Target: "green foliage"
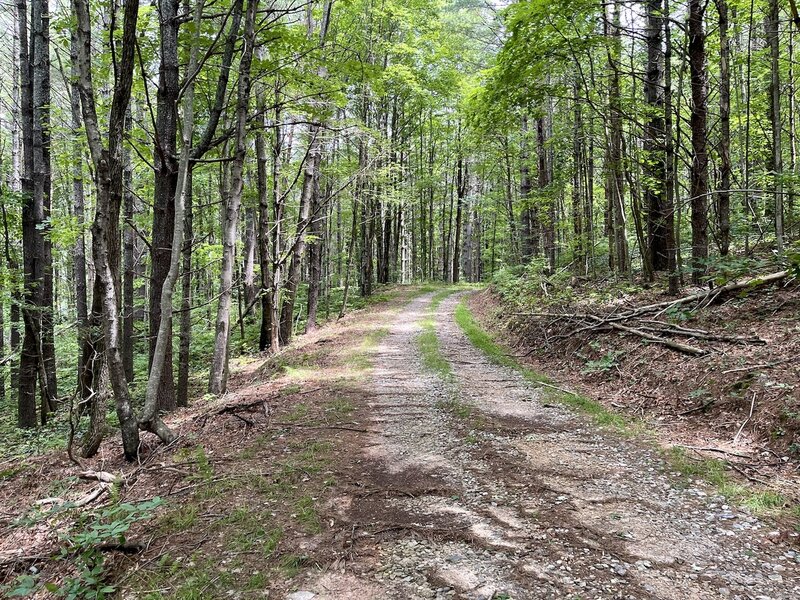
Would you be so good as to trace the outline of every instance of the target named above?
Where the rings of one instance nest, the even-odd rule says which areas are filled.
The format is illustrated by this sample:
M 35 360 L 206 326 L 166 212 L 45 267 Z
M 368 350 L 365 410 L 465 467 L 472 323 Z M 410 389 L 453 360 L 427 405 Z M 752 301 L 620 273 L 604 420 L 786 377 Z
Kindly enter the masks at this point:
M 590 360 L 586 362 L 586 365 L 582 372 L 585 374 L 608 371 L 618 367 L 618 358 L 622 352 L 616 351 L 608 351 L 599 360 Z
M 99 600 L 112 597 L 118 589 L 107 581 L 103 545 L 124 545 L 129 528 L 136 522 L 150 519 L 154 511 L 162 504 L 162 500 L 157 497 L 151 500 L 134 504 L 126 503 L 116 503 L 93 512 L 78 512 L 74 525 L 66 531 L 60 533 L 61 549 L 55 559 L 69 565 L 71 573 L 60 583 L 45 582 L 41 586 L 38 576 L 22 575 L 3 591 L 11 597 L 25 596 L 44 587 L 52 595 L 69 600 Z M 69 504 L 60 510 L 71 510 Z
M 800 241 L 796 241 L 787 249 L 786 256 L 791 271 L 794 277 L 796 278 L 800 277 Z

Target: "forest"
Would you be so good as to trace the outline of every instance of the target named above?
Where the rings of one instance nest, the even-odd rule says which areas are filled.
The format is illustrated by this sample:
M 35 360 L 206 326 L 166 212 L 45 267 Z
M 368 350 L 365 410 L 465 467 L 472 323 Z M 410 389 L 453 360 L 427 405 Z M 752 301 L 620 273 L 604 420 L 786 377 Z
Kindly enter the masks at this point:
M 314 462 L 292 472 L 290 489 L 316 481 L 346 451 L 319 448 L 344 442 L 352 454 L 369 447 L 366 441 L 324 441 L 327 435 L 373 434 L 368 391 L 410 386 L 390 365 L 403 356 L 450 391 L 449 401 L 431 401 L 473 439 L 481 426 L 463 392 L 484 379 L 459 381 L 457 365 L 476 364 L 464 348 L 482 348 L 493 368 L 543 371 L 559 381 L 531 375 L 530 382 L 609 426 L 630 418 L 676 418 L 668 442 L 707 452 L 699 457 L 670 454 L 674 470 L 713 480 L 721 469 L 756 487 L 777 479 L 756 498 L 797 523 L 795 464 L 800 455 L 800 403 L 796 353 L 800 259 L 800 49 L 800 15 L 795 0 L 158 0 L 74 1 L 16 0 L 0 5 L 0 201 L 3 243 L 0 264 L 0 488 L 0 530 L 10 535 L 0 561 L 0 594 L 100 598 L 133 589 L 131 597 L 218 597 L 245 584 L 218 577 L 165 592 L 163 557 L 124 540 L 140 521 L 177 518 L 160 504 L 176 489 L 192 494 L 225 478 L 208 457 L 233 426 L 305 436 L 275 456 Z M 25 488 L 37 506 L 77 512 L 106 496 L 90 521 L 121 526 L 110 536 L 81 517 L 46 515 L 65 558 L 80 556 L 69 568 L 42 549 L 10 552 L 30 537 L 12 517 L 15 489 Z M 287 598 L 348 598 L 345 592 L 296 591 L 305 568 L 328 563 L 279 550 L 290 527 L 259 524 L 277 574 L 269 575 Z M 275 479 L 287 522 L 309 513 L 304 536 L 328 531 L 319 487 L 292 498 Z M 132 490 L 157 464 L 191 471 L 177 487 L 145 494 Z M 464 597 L 470 585 L 439 574 L 439 587 L 405 589 L 399 597 Z M 566 598 L 581 586 L 538 595 L 505 579 L 480 598 Z M 72 473 L 67 488 L 18 483 L 41 467 L 53 481 Z M 418 327 L 409 356 L 385 349 L 404 337 L 403 320 Z M 667 598 L 655 573 L 635 597 Z M 80 479 L 99 486 L 77 500 L 63 501 Z M 146 581 L 121 574 L 141 552 Z M 773 596 L 790 598 L 797 588 L 785 574 Z M 611 576 L 647 558 L 644 554 L 611 565 Z M 738 486 L 724 501 L 756 502 Z M 430 388 L 402 391 L 406 400 L 435 393 Z M 87 541 L 68 521 L 95 532 Z M 603 597 L 613 582 L 585 597 Z M 355 585 L 326 580 L 331 590 Z

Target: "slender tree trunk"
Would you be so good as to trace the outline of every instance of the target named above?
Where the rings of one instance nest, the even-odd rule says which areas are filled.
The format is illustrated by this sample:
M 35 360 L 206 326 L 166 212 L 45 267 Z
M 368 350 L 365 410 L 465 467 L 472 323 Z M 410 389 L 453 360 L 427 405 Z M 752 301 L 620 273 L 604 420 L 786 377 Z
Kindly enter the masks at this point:
M 282 157 L 284 142 L 284 134 L 281 122 L 280 100 L 281 96 L 280 83 L 276 80 L 275 97 L 275 135 L 273 144 L 272 179 L 273 222 L 272 235 L 272 269 L 270 285 L 270 349 L 274 354 L 279 351 L 281 342 L 280 329 L 280 319 L 282 275 L 283 264 L 281 256 L 282 252 L 283 226 L 285 200 L 280 187 L 281 177 Z
M 453 283 L 458 283 L 461 266 L 461 234 L 463 215 L 463 205 L 465 200 L 468 182 L 468 167 L 466 163 L 459 147 L 457 161 L 456 189 L 457 199 L 455 234 L 452 265 L 452 279 Z
M 706 130 L 707 112 L 707 100 L 705 38 L 703 19 L 705 4 L 702 0 L 690 0 L 688 29 L 689 41 L 688 47 L 691 85 L 691 138 L 693 153 L 690 193 L 691 199 L 692 249 L 692 280 L 699 284 L 706 269 L 706 261 L 708 257 L 708 221 L 707 217 L 708 173 L 707 134 Z
M 718 242 L 720 254 L 724 256 L 728 254 L 730 245 L 730 193 L 732 168 L 730 148 L 730 47 L 728 35 L 728 29 L 729 21 L 727 0 L 716 0 L 719 19 L 720 57 L 720 72 L 719 76 L 720 86 L 719 96 L 720 126 L 719 154 L 720 158 L 720 189 L 715 198 L 718 234 Z
M 319 170 L 319 165 L 314 176 L 311 204 L 311 221 L 309 229 L 312 239 L 309 245 L 309 278 L 306 331 L 313 331 L 317 326 L 317 317 L 321 285 L 323 250 L 325 239 L 324 219 L 322 212 L 323 201 L 320 195 Z
M 522 207 L 522 256 L 524 261 L 539 255 L 539 233 L 540 227 L 537 207 L 532 204 L 531 197 L 532 184 L 530 174 L 530 161 L 528 137 L 528 122 L 527 117 L 523 117 L 521 131 L 522 140 L 521 145 L 520 168 L 520 196 Z
M 248 208 L 245 211 L 245 227 L 243 257 L 244 261 L 242 281 L 244 290 L 244 308 L 248 311 L 252 309 L 256 300 L 255 273 L 256 238 L 255 227 L 255 215 L 253 209 Z
M 21 177 L 21 192 L 23 196 L 22 219 L 22 231 L 24 288 L 22 312 L 30 312 L 40 304 L 41 286 L 40 266 L 38 246 L 38 225 L 34 194 L 34 124 L 32 67 L 29 49 L 28 18 L 27 4 L 25 0 L 17 0 L 17 14 L 20 34 L 19 59 L 21 77 L 20 85 L 22 145 L 23 155 Z M 34 320 L 28 317 L 24 322 L 24 331 L 18 371 L 18 426 L 22 428 L 32 428 L 36 426 L 36 376 L 39 357 L 38 332 L 34 326 L 28 326 Z
M 194 240 L 193 223 L 193 193 L 192 168 L 190 163 L 186 176 L 185 189 L 183 259 L 182 263 L 181 286 L 182 295 L 180 319 L 179 362 L 177 387 L 176 392 L 176 403 L 178 407 L 187 407 L 189 400 L 189 387 L 190 353 L 192 330 L 192 275 L 192 253 Z
M 583 228 L 583 208 L 582 203 L 583 195 L 582 191 L 583 179 L 582 175 L 583 169 L 583 158 L 581 142 L 583 122 L 578 82 L 577 78 L 573 83 L 574 100 L 573 104 L 572 161 L 572 174 L 571 207 L 574 241 L 574 261 L 578 266 L 577 272 L 585 275 L 587 271 L 585 251 L 585 242 Z
M 556 225 L 555 198 L 547 198 L 547 208 L 546 215 L 542 219 L 542 239 L 548 262 L 548 268 L 551 273 L 556 269 L 556 238 L 555 229 Z M 538 168 L 538 188 L 544 192 L 548 188 L 551 182 L 550 166 L 545 145 L 547 137 L 545 117 L 539 117 L 537 121 L 537 146 Z
M 169 271 L 175 219 L 174 199 L 177 182 L 177 135 L 178 103 L 180 91 L 178 37 L 180 21 L 177 17 L 179 0 L 158 0 L 160 41 L 159 86 L 157 90 L 154 159 L 155 174 L 152 230 L 151 271 L 149 294 L 149 346 L 151 369 L 155 351 L 155 347 L 161 323 L 161 292 Z M 172 353 L 172 344 L 167 344 L 165 362 L 168 367 L 164 369 L 158 392 L 158 407 L 160 411 L 172 411 L 176 406 Z
M 223 394 L 227 388 L 230 332 L 230 313 L 238 219 L 243 189 L 243 170 L 246 151 L 247 120 L 251 86 L 251 78 L 250 71 L 253 57 L 255 34 L 255 23 L 258 0 L 249 0 L 245 20 L 244 47 L 240 64 L 237 96 L 234 158 L 231 168 L 231 188 L 226 203 L 223 227 L 223 255 L 220 279 L 220 288 L 216 324 L 215 344 L 209 381 L 209 392 L 213 394 Z
M 103 147 L 96 109 L 92 76 L 91 20 L 87 0 L 73 0 L 73 6 L 77 19 L 79 84 L 84 124 L 94 166 L 97 192 L 95 219 L 92 229 L 94 261 L 99 283 L 95 296 L 102 305 L 106 353 L 108 358 L 109 376 L 114 393 L 118 418 L 122 432 L 124 455 L 130 461 L 138 456 L 139 438 L 138 425 L 133 409 L 122 362 L 117 283 L 114 268 L 118 269 L 118 250 L 116 260 L 111 252 L 118 244 L 118 233 L 116 225 L 119 215 L 123 166 L 122 149 L 123 130 L 132 84 L 137 21 L 139 5 L 137 0 L 128 0 L 124 6 L 122 49 L 115 82 L 108 131 L 108 148 Z
M 80 94 L 77 82 L 78 75 L 77 58 L 77 37 L 74 30 L 71 35 L 71 70 L 72 82 L 70 88 L 72 140 L 72 191 L 73 209 L 78 231 L 74 249 L 74 268 L 78 342 L 80 351 L 78 359 L 78 383 L 81 388 L 82 374 L 85 368 L 83 348 L 89 334 L 90 325 L 88 311 L 86 262 L 86 253 L 84 233 L 85 221 L 85 197 L 83 177 L 83 166 L 82 146 L 80 139 L 82 125 L 80 101 Z M 88 390 L 81 390 L 80 398 L 84 399 L 87 395 Z
M 645 82 L 645 99 L 649 109 L 647 122 L 645 126 L 644 155 L 645 173 L 645 199 L 647 214 L 647 243 L 648 251 L 643 255 L 650 263 L 651 271 L 661 271 L 667 268 L 667 237 L 664 207 L 665 200 L 664 123 L 663 74 L 664 68 L 663 45 L 663 31 L 661 9 L 661 0 L 647 0 L 647 38 L 648 60 Z
M 770 95 L 771 99 L 770 110 L 770 117 L 772 128 L 772 156 L 771 169 L 773 178 L 774 194 L 774 221 L 776 240 L 776 248 L 779 254 L 783 252 L 784 241 L 783 208 L 783 191 L 782 178 L 783 174 L 782 153 L 781 104 L 780 69 L 779 24 L 779 7 L 778 0 L 769 0 L 769 6 L 767 40 L 770 49 L 771 67 Z
M 267 167 L 268 160 L 266 144 L 263 131 L 258 129 L 255 142 L 257 159 L 257 183 L 259 203 L 258 222 L 258 252 L 260 268 L 261 325 L 260 329 L 259 348 L 262 352 L 268 349 L 270 345 L 272 312 L 271 307 L 271 294 L 269 240 L 269 205 Z
M 610 226 L 609 233 L 613 246 L 614 266 L 619 273 L 628 272 L 629 261 L 624 204 L 624 179 L 622 146 L 623 142 L 623 127 L 620 88 L 619 61 L 622 49 L 620 15 L 620 0 L 615 0 L 612 8 L 613 12 L 610 25 L 610 51 L 608 56 L 609 80 L 609 138 L 607 195 L 610 205 L 608 209 Z
M 125 185 L 123 205 L 124 218 L 126 222 L 123 232 L 123 307 L 122 311 L 123 327 L 123 338 L 126 342 L 123 351 L 123 358 L 126 376 L 129 383 L 134 379 L 135 322 L 134 308 L 135 286 L 135 262 L 134 258 L 135 242 L 135 234 L 132 223 L 134 215 L 134 195 L 132 190 L 133 174 L 133 165 L 129 153 L 125 151 L 124 185 Z M 130 113 L 126 118 L 126 130 L 130 130 L 131 120 Z
M 672 72 L 671 65 L 672 48 L 670 24 L 669 19 L 670 13 L 669 0 L 664 0 L 663 4 L 665 45 L 665 75 L 664 79 L 665 87 L 664 101 L 665 119 L 665 200 L 664 209 L 667 240 L 667 268 L 669 275 L 669 293 L 676 296 L 679 291 L 679 280 L 676 247 L 674 203 L 675 177 L 675 154 L 672 130 L 673 130 Z
M 293 322 L 295 302 L 301 274 L 301 262 L 306 246 L 306 230 L 311 222 L 314 199 L 314 194 L 318 192 L 318 173 L 321 156 L 320 147 L 320 128 L 318 124 L 314 123 L 308 127 L 309 147 L 305 160 L 304 175 L 295 238 L 292 246 L 286 280 L 283 291 L 283 301 L 281 309 L 280 335 L 282 344 L 288 344 L 291 340 L 293 333 Z

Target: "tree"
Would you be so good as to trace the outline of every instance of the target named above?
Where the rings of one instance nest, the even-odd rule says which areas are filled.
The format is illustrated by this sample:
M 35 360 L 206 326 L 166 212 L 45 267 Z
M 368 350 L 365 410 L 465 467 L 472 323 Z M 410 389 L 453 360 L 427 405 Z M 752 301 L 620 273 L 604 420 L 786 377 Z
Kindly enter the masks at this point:
M 688 20 L 688 49 L 691 89 L 691 142 L 693 151 L 690 192 L 691 205 L 692 247 L 692 280 L 698 284 L 706 270 L 706 261 L 708 257 L 708 224 L 707 211 L 709 187 L 708 183 L 707 124 L 707 87 L 704 21 L 705 3 L 700 0 L 690 0 Z
M 244 161 L 246 154 L 246 136 L 251 84 L 250 72 L 255 44 L 255 24 L 258 0 L 248 0 L 244 29 L 244 48 L 240 63 L 235 122 L 235 143 L 233 161 L 231 167 L 231 190 L 225 201 L 223 224 L 223 260 L 221 268 L 219 297 L 216 324 L 215 343 L 209 381 L 209 392 L 215 394 L 223 394 L 227 387 L 230 328 L 230 311 L 237 226 L 244 183 L 243 176 Z
M 783 194 L 782 179 L 783 175 L 782 148 L 781 101 L 779 31 L 779 11 L 778 0 L 769 0 L 769 10 L 767 20 L 767 41 L 769 46 L 771 63 L 770 96 L 770 117 L 772 132 L 771 167 L 774 190 L 774 222 L 776 241 L 776 248 L 778 253 L 782 253 L 784 243 L 783 210 Z
M 661 0 L 648 0 L 646 5 L 647 15 L 647 67 L 644 88 L 645 100 L 648 106 L 648 119 L 645 125 L 644 153 L 645 169 L 645 202 L 647 213 L 648 250 L 647 255 L 652 270 L 661 271 L 667 268 L 667 226 L 664 206 L 666 189 L 665 184 L 663 70 L 664 72 L 662 9 Z

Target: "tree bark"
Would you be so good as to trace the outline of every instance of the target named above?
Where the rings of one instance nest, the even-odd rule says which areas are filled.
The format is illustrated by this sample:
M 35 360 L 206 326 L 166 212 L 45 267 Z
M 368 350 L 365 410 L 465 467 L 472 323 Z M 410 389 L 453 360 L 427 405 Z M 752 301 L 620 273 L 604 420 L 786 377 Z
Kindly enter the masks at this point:
M 688 47 L 691 88 L 691 140 L 693 153 L 691 169 L 691 183 L 690 187 L 692 240 L 692 281 L 699 284 L 706 270 L 708 254 L 708 220 L 707 216 L 708 174 L 707 136 L 706 128 L 707 116 L 707 84 L 704 22 L 703 24 L 705 3 L 701 0 L 690 0 L 689 5 L 688 33 L 689 37 Z
M 305 231 L 310 223 L 314 192 L 318 192 L 318 179 L 319 163 L 321 159 L 320 144 L 320 126 L 313 122 L 308 129 L 308 151 L 305 159 L 303 183 L 301 193 L 297 224 L 297 231 L 292 248 L 286 279 L 283 290 L 283 300 L 281 308 L 280 335 L 281 345 L 289 344 L 293 334 L 293 319 L 296 296 L 300 280 L 301 259 L 305 250 L 306 240 Z
M 213 394 L 223 394 L 227 388 L 230 332 L 230 311 L 238 220 L 243 188 L 243 170 L 246 153 L 246 142 L 248 110 L 251 87 L 251 77 L 250 72 L 253 56 L 255 36 L 255 23 L 258 0 L 249 0 L 245 20 L 242 58 L 240 62 L 237 94 L 234 159 L 231 168 L 231 190 L 226 202 L 223 226 L 223 253 L 220 280 L 220 289 L 216 322 L 215 343 L 209 380 L 209 392 Z
M 34 111 L 32 69 L 32 59 L 29 50 L 28 15 L 26 0 L 17 0 L 17 9 L 20 37 L 19 51 L 22 148 L 21 192 L 23 197 L 22 216 L 22 234 L 24 286 L 22 312 L 28 312 L 40 305 L 41 289 L 41 261 L 36 260 L 41 257 L 38 227 L 41 220 L 41 214 L 37 214 L 34 186 Z M 24 331 L 18 371 L 18 426 L 22 428 L 32 428 L 36 426 L 36 376 L 39 357 L 38 331 L 30 325 L 34 318 L 24 319 Z
M 129 383 L 134 380 L 135 320 L 134 309 L 135 287 L 135 259 L 134 255 L 136 234 L 133 229 L 134 207 L 134 197 L 132 189 L 133 175 L 133 166 L 130 155 L 127 151 L 125 155 L 124 180 L 124 212 L 125 224 L 123 236 L 123 307 L 122 311 L 123 327 L 123 338 L 127 341 L 124 346 L 123 357 L 126 377 Z M 130 131 L 131 118 L 129 112 L 126 118 L 126 130 Z
M 33 105 L 34 123 L 33 137 L 34 157 L 34 198 L 37 227 L 37 250 L 41 264 L 41 289 L 38 308 L 39 350 L 43 375 L 41 394 L 41 422 L 45 423 L 50 412 L 54 410 L 57 393 L 53 302 L 54 298 L 53 279 L 52 245 L 49 237 L 51 202 L 51 171 L 50 98 L 49 3 L 45 0 L 33 0 L 31 13 Z
M 259 202 L 258 219 L 258 232 L 257 241 L 260 272 L 261 323 L 259 341 L 259 350 L 263 352 L 269 348 L 271 335 L 271 293 L 269 241 L 269 215 L 270 205 L 268 191 L 268 180 L 267 173 L 268 155 L 263 130 L 258 128 L 255 142 L 257 162 L 257 185 Z
M 461 149 L 459 146 L 457 161 L 456 188 L 457 200 L 454 244 L 452 266 L 452 282 L 458 284 L 461 266 L 461 234 L 463 215 L 463 206 L 466 195 L 468 180 L 468 167 L 461 152 Z M 460 146 L 461 142 L 459 138 L 458 142 Z
M 676 246 L 674 203 L 675 187 L 675 152 L 672 132 L 673 128 L 672 73 L 671 65 L 672 47 L 669 17 L 670 15 L 669 0 L 663 0 L 663 22 L 665 42 L 665 70 L 664 81 L 665 89 L 664 98 L 665 120 L 665 202 L 664 206 L 665 212 L 667 236 L 667 262 L 669 293 L 676 296 L 679 292 L 679 278 L 677 261 Z
M 778 0 L 769 0 L 767 40 L 770 49 L 771 67 L 770 95 L 771 99 L 770 108 L 770 117 L 772 128 L 771 168 L 774 188 L 774 221 L 777 253 L 782 253 L 784 244 L 783 205 L 783 191 L 782 178 L 783 172 L 782 149 L 781 108 L 779 27 L 779 7 Z
M 242 282 L 244 290 L 244 308 L 249 311 L 254 304 L 256 299 L 255 278 L 255 262 L 256 246 L 255 217 L 253 209 L 247 208 L 245 211 L 245 221 L 244 244 L 243 256 L 244 260 Z
M 78 231 L 74 249 L 74 273 L 79 352 L 77 377 L 79 389 L 81 387 L 82 375 L 85 369 L 83 348 L 89 332 L 85 236 L 84 238 L 85 216 L 85 194 L 83 176 L 83 166 L 82 146 L 80 139 L 82 125 L 80 99 L 80 94 L 77 82 L 78 77 L 77 36 L 74 30 L 71 35 L 71 78 L 70 91 L 72 150 L 72 190 L 73 210 Z M 80 398 L 85 398 L 84 393 L 80 393 Z
M 191 332 L 192 322 L 191 318 L 192 290 L 192 247 L 194 242 L 193 221 L 193 195 L 192 170 L 190 165 L 187 172 L 184 199 L 184 225 L 183 256 L 181 280 L 182 298 L 181 302 L 178 379 L 176 393 L 176 403 L 178 407 L 188 407 L 189 393 L 189 383 Z
M 650 262 L 651 271 L 662 271 L 667 268 L 667 235 L 664 210 L 665 198 L 664 126 L 663 72 L 664 68 L 663 46 L 663 30 L 661 10 L 661 0 L 647 0 L 647 44 L 648 58 L 644 89 L 646 102 L 649 110 L 645 130 L 644 148 L 645 180 L 645 204 L 647 212 L 647 234 L 648 250 L 645 254 L 645 260 Z
M 177 136 L 178 102 L 180 90 L 178 47 L 178 37 L 180 22 L 177 16 L 179 0 L 159 0 L 160 61 L 159 66 L 159 83 L 157 91 L 154 160 L 155 173 L 151 257 L 151 275 L 149 293 L 149 346 L 151 370 L 161 322 L 161 293 L 170 268 L 171 256 L 171 246 L 175 224 L 175 191 L 177 183 L 177 154 L 176 150 Z M 159 388 L 158 410 L 168 411 L 174 410 L 176 404 L 172 363 L 172 343 L 166 346 L 166 365 Z
M 730 244 L 730 194 L 732 169 L 730 147 L 730 46 L 728 34 L 729 18 L 728 14 L 729 10 L 727 0 L 716 0 L 719 21 L 720 55 L 720 90 L 719 95 L 720 129 L 719 151 L 720 161 L 720 184 L 721 188 L 717 193 L 715 202 L 717 221 L 719 251 L 722 256 L 728 255 Z
M 91 20 L 87 0 L 73 0 L 73 6 L 77 19 L 79 84 L 84 125 L 95 170 L 96 186 L 96 205 L 95 220 L 92 227 L 94 260 L 98 279 L 96 294 L 102 305 L 106 352 L 108 360 L 109 376 L 114 393 L 118 418 L 122 432 L 123 449 L 126 459 L 133 460 L 138 456 L 139 428 L 132 406 L 121 353 L 120 326 L 118 304 L 118 284 L 114 269 L 119 269 L 117 249 L 116 261 L 112 253 L 119 243 L 116 225 L 119 217 L 123 169 L 122 142 L 125 120 L 132 84 L 139 0 L 127 0 L 123 10 L 122 49 L 115 78 L 108 130 L 108 148 L 104 147 L 98 122 L 92 78 Z

